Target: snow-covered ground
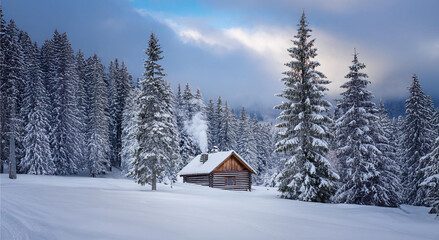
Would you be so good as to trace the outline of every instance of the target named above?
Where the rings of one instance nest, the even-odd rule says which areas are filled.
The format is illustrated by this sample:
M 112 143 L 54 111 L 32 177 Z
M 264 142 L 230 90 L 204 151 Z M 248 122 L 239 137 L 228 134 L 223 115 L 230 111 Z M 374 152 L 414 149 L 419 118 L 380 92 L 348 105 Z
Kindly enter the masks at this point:
M 158 192 L 151 192 L 149 186 L 141 187 L 129 179 L 103 178 L 19 175 L 17 180 L 9 180 L 6 174 L 1 174 L 1 239 L 143 239 L 240 239 L 259 239 L 263 240 L 280 239 L 371 239 L 375 240 L 384 239 L 412 239 L 417 240 L 428 239 L 435 240 L 439 239 L 439 220 L 428 214 L 428 209 L 423 207 L 403 206 L 399 209 L 352 205 L 310 203 L 280 199 L 275 189 L 257 187 L 251 192 L 232 192 L 189 184 L 177 183 L 171 189 L 169 185 L 158 185 Z

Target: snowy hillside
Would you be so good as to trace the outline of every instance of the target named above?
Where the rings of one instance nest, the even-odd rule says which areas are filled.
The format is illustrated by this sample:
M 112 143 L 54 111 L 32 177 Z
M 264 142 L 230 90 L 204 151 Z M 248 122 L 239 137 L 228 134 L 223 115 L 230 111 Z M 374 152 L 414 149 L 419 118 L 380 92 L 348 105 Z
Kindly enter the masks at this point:
M 439 239 L 439 220 L 435 220 L 433 215 L 427 214 L 428 208 L 402 205 L 401 209 L 354 205 L 310 203 L 280 199 L 276 190 L 256 186 L 253 192 L 232 192 L 189 184 L 177 183 L 172 187 L 159 184 L 157 192 L 151 192 L 149 186 L 142 187 L 129 179 L 20 175 L 16 180 L 8 179 L 6 174 L 1 174 L 1 239 L 194 239 L 259 239 L 263 240 L 272 239 L 414 239 Z

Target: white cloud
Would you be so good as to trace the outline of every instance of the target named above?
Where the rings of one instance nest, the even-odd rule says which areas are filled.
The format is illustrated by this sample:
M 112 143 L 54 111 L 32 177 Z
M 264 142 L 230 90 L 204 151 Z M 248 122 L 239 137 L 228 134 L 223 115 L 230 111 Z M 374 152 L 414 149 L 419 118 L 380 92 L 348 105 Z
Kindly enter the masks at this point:
M 283 64 L 291 60 L 286 50 L 292 46 L 291 40 L 296 33 L 297 29 L 290 27 L 268 26 L 260 25 L 252 28 L 236 27 L 220 29 L 211 27 L 196 21 L 186 21 L 186 19 L 179 19 L 179 23 L 175 20 L 161 16 L 150 14 L 152 16 L 157 18 L 171 28 L 179 37 L 182 42 L 186 44 L 191 44 L 218 54 L 225 54 L 231 51 L 243 51 L 253 57 L 259 58 L 261 63 L 257 68 L 262 69 L 274 77 L 267 79 L 265 84 L 270 91 L 280 92 L 280 80 L 284 71 L 288 69 Z M 318 70 L 324 73 L 332 82 L 329 86 L 329 94 L 331 98 L 335 98 L 343 90 L 338 87 L 346 80 L 344 77 L 349 71 L 348 67 L 351 63 L 353 56 L 353 49 L 357 48 L 360 60 L 366 64 L 366 72 L 372 82 L 372 89 L 374 90 L 384 84 L 385 79 L 391 70 L 391 59 L 379 52 L 378 50 L 365 47 L 360 41 L 356 42 L 339 34 L 335 35 L 320 29 L 311 26 L 313 30 L 312 37 L 316 38 L 316 46 L 318 49 L 318 55 L 317 60 L 320 62 L 321 66 Z M 392 89 L 392 94 L 400 95 L 400 92 L 404 92 L 405 88 L 399 89 Z M 381 95 L 380 91 L 377 91 L 377 97 Z M 338 0 L 341 2 L 346 0 Z

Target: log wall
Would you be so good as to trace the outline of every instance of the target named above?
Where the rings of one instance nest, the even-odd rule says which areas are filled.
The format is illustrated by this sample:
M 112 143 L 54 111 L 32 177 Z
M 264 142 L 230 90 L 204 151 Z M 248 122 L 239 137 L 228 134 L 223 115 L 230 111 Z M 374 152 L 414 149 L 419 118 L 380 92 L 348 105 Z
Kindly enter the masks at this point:
M 229 190 L 251 190 L 251 180 L 250 182 L 251 177 L 250 173 L 247 169 L 243 171 L 216 171 L 212 173 L 212 187 L 217 188 L 219 188 Z M 235 177 L 235 185 L 226 185 L 226 177 Z
M 206 175 L 195 175 L 183 176 L 183 181 L 189 183 L 193 183 L 205 186 L 210 186 L 209 181 L 209 175 L 205 174 Z

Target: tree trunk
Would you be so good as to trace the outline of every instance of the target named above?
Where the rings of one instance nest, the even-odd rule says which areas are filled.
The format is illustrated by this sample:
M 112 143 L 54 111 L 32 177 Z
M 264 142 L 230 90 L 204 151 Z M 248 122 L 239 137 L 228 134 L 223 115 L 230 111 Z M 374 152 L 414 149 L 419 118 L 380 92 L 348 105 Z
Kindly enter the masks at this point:
M 156 175 L 154 172 L 152 179 L 152 190 L 155 191 L 156 191 L 156 186 L 157 182 Z
M 0 173 L 4 173 L 4 161 L 0 159 Z M 1 138 L 0 140 L 1 142 Z

